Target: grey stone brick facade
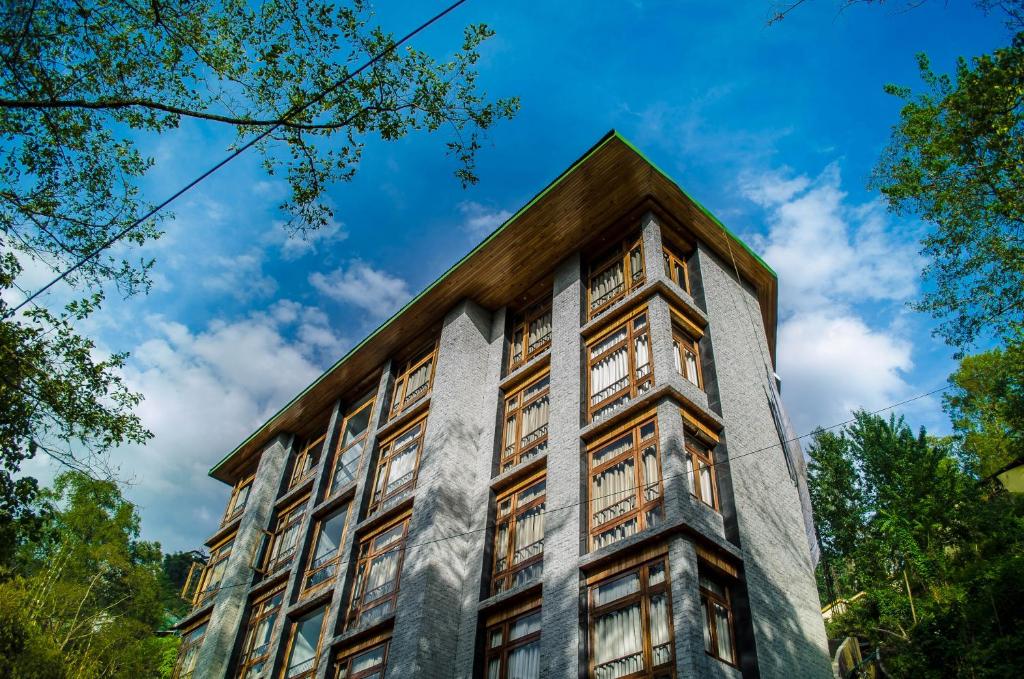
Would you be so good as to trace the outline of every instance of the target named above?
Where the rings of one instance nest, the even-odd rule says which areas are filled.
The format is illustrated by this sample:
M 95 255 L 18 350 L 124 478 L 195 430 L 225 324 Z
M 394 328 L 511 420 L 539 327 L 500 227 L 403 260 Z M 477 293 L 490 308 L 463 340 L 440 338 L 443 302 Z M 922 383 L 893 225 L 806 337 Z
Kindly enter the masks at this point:
M 551 308 L 551 347 L 514 370 L 507 370 L 513 307 L 486 308 L 467 297 L 441 316 L 429 394 L 394 418 L 388 408 L 405 355 L 365 369 L 377 393 L 354 480 L 331 493 L 330 480 L 345 414 L 359 393 L 337 395 L 312 481 L 288 489 L 290 470 L 298 450 L 297 437 L 283 432 L 260 451 L 256 476 L 218 592 L 179 625 L 184 630 L 209 620 L 192 677 L 234 677 L 251 653 L 244 640 L 255 600 L 282 587 L 285 601 L 269 628 L 266 663 L 258 676 L 285 677 L 295 621 L 322 606 L 326 616 L 315 661 L 302 676 L 335 677 L 334 659 L 388 640 L 386 676 L 437 679 L 486 677 L 487 627 L 512 611 L 541 606 L 538 677 L 588 677 L 595 654 L 589 585 L 651 555 L 668 559 L 673 664 L 643 676 L 784 678 L 832 676 L 798 488 L 789 474 L 768 402 L 766 380 L 771 379 L 771 349 L 757 292 L 739 278 L 734 265 L 697 239 L 688 260 L 690 283 L 688 291 L 667 276 L 662 263 L 663 232 L 678 228 L 648 211 L 623 229 L 641 233 L 646 279 L 596 320 L 587 319 L 588 258 L 594 254 L 585 247 L 568 252 L 543 280 Z M 662 482 L 662 517 L 655 525 L 608 546 L 590 550 L 588 536 L 590 477 L 587 444 L 642 416 L 655 418 Z M 640 306 L 646 306 L 654 386 L 600 421 L 588 422 L 588 342 Z M 492 594 L 491 576 L 495 544 L 496 498 L 541 469 L 546 480 L 542 574 L 501 593 Z M 393 611 L 364 626 L 347 626 L 349 605 L 357 589 L 360 546 L 393 517 L 410 516 Z M 505 397 L 543 369 L 550 377 L 546 452 L 509 471 L 501 469 Z M 414 489 L 396 505 L 369 516 L 382 444 L 422 414 L 426 423 Z M 737 660 L 732 665 L 706 652 L 700 576 L 709 571 L 728 585 Z M 303 587 L 319 519 L 346 505 L 349 511 L 335 572 L 327 585 L 308 595 Z M 299 528 L 294 558 L 282 573 L 258 573 L 264 530 L 273 534 L 278 511 L 307 492 L 310 498 Z M 693 495 L 686 463 L 694 422 L 719 440 L 713 448 L 717 510 Z M 672 315 L 681 313 L 704 332 L 698 343 L 704 385 L 699 388 L 675 369 Z

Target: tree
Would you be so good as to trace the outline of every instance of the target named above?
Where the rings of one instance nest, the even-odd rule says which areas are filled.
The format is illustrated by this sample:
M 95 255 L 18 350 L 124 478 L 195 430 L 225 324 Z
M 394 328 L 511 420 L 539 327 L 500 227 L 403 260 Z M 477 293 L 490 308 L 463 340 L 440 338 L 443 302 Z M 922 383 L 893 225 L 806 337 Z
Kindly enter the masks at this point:
M 497 121 L 515 115 L 517 99 L 489 99 L 476 82 L 480 47 L 493 33 L 485 25 L 469 25 L 446 59 L 438 60 L 412 47 L 397 49 L 394 37 L 370 23 L 370 7 L 362 0 L 339 6 L 326 1 L 262 0 L 33 0 L 4 3 L 0 10 L 0 478 L 0 539 L 7 535 L 37 490 L 30 479 L 13 480 L 23 461 L 42 450 L 81 470 L 90 458 L 125 442 L 144 442 L 149 435 L 131 411 L 142 396 L 129 391 L 117 376 L 124 354 L 98 358 L 95 345 L 74 331 L 101 303 L 112 287 L 124 296 L 147 291 L 154 261 L 140 258 L 135 247 L 159 237 L 163 212 L 128 231 L 116 249 L 101 247 L 142 215 L 154 200 L 140 193 L 139 182 L 156 161 L 141 154 L 138 143 L 148 135 L 169 135 L 187 119 L 232 130 L 236 148 L 270 130 L 255 148 L 268 174 L 284 176 L 292 190 L 281 206 L 296 233 L 318 228 L 333 216 L 324 192 L 334 183 L 353 178 L 366 139 L 396 140 L 416 130 L 445 131 L 457 178 L 465 184 L 476 181 L 474 160 L 484 135 Z M 30 309 L 15 317 L 11 299 L 22 299 L 18 278 L 27 264 L 57 273 L 85 261 L 67 280 L 80 297 L 61 310 Z M 357 64 L 377 60 L 357 74 Z
M 996 677 L 1020 675 L 1024 662 L 1014 650 L 1024 638 L 1024 501 L 978 483 L 972 451 L 956 447 L 954 440 L 929 437 L 923 429 L 916 436 L 902 418 L 885 418 L 857 411 L 852 425 L 838 433 L 818 431 L 809 449 L 808 479 L 823 553 L 819 575 L 823 598 L 864 595 L 829 623 L 830 637 L 856 636 L 882 648 L 886 668 L 893 676 L 936 677 Z M 831 569 L 834 595 L 828 590 L 825 570 Z
M 963 445 L 977 456 L 980 476 L 987 477 L 1010 463 L 1024 458 L 1024 336 L 1006 346 L 964 358 L 950 380 L 955 389 L 945 396 L 945 408 Z
M 162 661 L 176 643 L 176 639 L 156 637 L 155 633 L 164 624 L 160 546 L 139 540 L 140 524 L 135 508 L 122 497 L 115 482 L 96 480 L 79 472 L 66 472 L 57 477 L 52 489 L 44 489 L 36 501 L 48 509 L 42 513 L 48 517 L 38 537 L 19 544 L 20 566 L 16 575 L 0 584 L 0 646 L 4 651 L 0 675 L 19 677 L 160 677 Z

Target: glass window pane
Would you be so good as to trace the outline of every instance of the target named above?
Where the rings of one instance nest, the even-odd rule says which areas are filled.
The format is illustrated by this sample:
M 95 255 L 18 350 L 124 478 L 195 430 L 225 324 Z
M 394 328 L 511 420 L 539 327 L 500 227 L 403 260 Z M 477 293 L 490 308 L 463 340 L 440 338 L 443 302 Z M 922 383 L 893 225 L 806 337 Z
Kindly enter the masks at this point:
M 643 639 L 640 604 L 636 603 L 627 607 L 610 612 L 597 618 L 594 624 L 593 641 L 595 664 L 595 676 L 599 679 L 611 679 L 628 675 L 644 670 L 643 653 Z
M 520 618 L 512 623 L 509 628 L 509 642 L 514 641 L 528 635 L 540 630 L 541 620 L 541 613 L 538 611 L 534 613 Z
M 319 609 L 298 622 L 296 629 L 286 675 L 290 677 L 310 669 L 315 661 L 318 643 L 324 615 L 324 609 Z
M 516 648 L 509 652 L 507 659 L 507 679 L 535 679 L 539 678 L 540 643 L 535 641 Z
M 627 575 L 608 582 L 602 583 L 593 588 L 594 596 L 594 605 L 599 607 L 638 592 L 640 588 L 640 577 L 638 573 L 634 572 Z

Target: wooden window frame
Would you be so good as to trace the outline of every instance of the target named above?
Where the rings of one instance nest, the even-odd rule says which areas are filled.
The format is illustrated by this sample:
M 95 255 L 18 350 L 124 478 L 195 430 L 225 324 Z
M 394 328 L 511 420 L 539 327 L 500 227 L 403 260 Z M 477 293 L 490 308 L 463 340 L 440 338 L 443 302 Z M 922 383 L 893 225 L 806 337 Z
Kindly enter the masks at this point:
M 633 236 L 619 241 L 615 246 L 604 251 L 600 256 L 593 259 L 589 265 L 586 286 L 587 318 L 592 319 L 607 311 L 614 304 L 644 284 L 646 279 L 642 233 L 638 233 Z M 598 300 L 592 299 L 592 283 L 596 277 L 616 266 L 621 266 L 623 273 L 623 283 L 620 288 L 606 294 Z M 634 251 L 639 251 L 639 271 L 632 271 L 631 256 Z
M 325 634 L 330 616 L 330 603 L 326 603 L 304 611 L 301 615 L 290 621 L 289 637 L 283 658 L 284 658 L 280 675 L 281 679 L 307 679 L 315 675 L 320 662 L 320 656 L 323 649 Z M 302 621 L 315 614 L 318 610 L 323 610 L 323 617 L 320 628 L 316 648 L 309 667 L 296 674 L 288 674 L 291 657 L 299 627 Z
M 411 520 L 411 512 L 407 512 L 362 537 L 359 541 L 352 589 L 346 614 L 346 629 L 354 629 L 361 626 L 365 611 L 384 605 L 390 600 L 391 610 L 385 616 L 394 612 L 401 583 L 401 575 Z M 399 554 L 395 569 L 395 575 L 391 589 L 385 594 L 369 600 L 364 600 L 365 595 L 366 575 L 369 571 L 374 559 L 390 551 L 398 551 Z M 397 541 L 376 549 L 373 543 L 378 537 L 398 526 L 402 526 L 401 536 Z
M 202 568 L 193 600 L 193 606 L 197 608 L 203 605 L 220 590 L 220 580 L 212 590 L 209 586 L 209 580 L 215 570 L 216 566 L 230 558 L 234 545 L 236 534 L 234 533 L 224 538 L 211 548 L 210 556 Z M 184 588 L 187 590 L 192 573 L 191 569 Z M 227 546 L 227 553 L 223 552 Z
M 285 585 L 282 585 L 260 596 L 253 601 L 246 625 L 241 652 L 239 658 L 237 676 L 241 679 L 246 679 L 247 672 L 259 663 L 269 663 L 273 661 L 273 654 L 276 649 L 276 644 L 272 643 L 274 634 L 274 628 L 279 624 L 275 621 L 271 626 L 269 640 L 263 644 L 263 651 L 258 655 L 253 655 L 254 635 L 260 623 L 276 614 L 280 613 L 284 606 Z M 272 600 L 279 595 L 281 599 L 274 605 Z
M 192 658 L 197 658 L 202 643 L 208 628 L 210 618 L 208 617 L 202 620 L 189 626 L 189 628 L 181 633 L 181 640 L 175 665 L 172 675 L 172 679 L 191 679 L 195 671 L 195 663 L 187 673 L 184 670 L 185 661 L 191 651 L 195 648 L 195 654 Z M 202 627 L 202 633 L 196 640 L 191 636 Z
M 600 412 L 625 396 L 627 403 L 654 387 L 654 355 L 650 327 L 650 317 L 648 307 L 644 305 L 632 311 L 599 334 L 586 342 L 587 409 L 588 421 L 593 421 L 597 418 L 607 416 L 610 412 Z M 607 392 L 599 401 L 594 402 L 593 385 L 593 366 L 597 363 L 621 349 L 624 344 L 627 350 L 627 375 L 616 383 L 608 386 L 602 391 Z M 637 374 L 636 340 L 646 334 L 648 349 L 647 371 L 642 376 Z M 606 348 L 598 355 L 593 355 L 593 348 L 623 328 L 627 329 L 624 339 Z M 645 319 L 643 327 L 638 330 L 634 325 L 642 315 Z M 615 384 L 627 382 L 614 391 L 610 391 Z
M 367 512 L 368 516 L 387 510 L 406 499 L 408 494 L 417 487 L 419 465 L 422 457 L 426 427 L 426 416 L 425 414 L 383 440 L 379 446 L 373 481 L 371 488 L 371 497 Z M 410 479 L 388 492 L 386 485 L 378 491 L 378 485 L 392 482 L 389 476 L 391 464 L 398 455 L 413 445 L 417 446 L 416 457 Z M 419 434 L 400 448 L 394 448 L 394 443 L 415 427 L 420 427 Z
M 699 389 L 704 390 L 704 382 L 702 373 L 699 341 L 674 322 L 672 328 L 673 349 L 677 364 L 677 372 L 685 379 L 689 381 Z M 695 370 L 695 375 L 690 376 L 685 354 L 687 348 L 694 354 Z
M 532 601 L 526 611 L 519 610 L 496 621 L 488 623 L 484 636 L 484 676 L 490 677 L 489 668 L 490 664 L 495 658 L 499 659 L 499 666 L 498 679 L 508 679 L 508 655 L 513 651 L 526 645 L 539 642 L 543 629 L 539 629 L 515 640 L 509 641 L 509 630 L 514 623 L 526 617 L 541 613 L 542 609 L 539 601 Z M 501 643 L 497 646 L 492 646 L 491 641 L 492 635 L 500 630 L 501 635 Z
M 221 523 L 222 526 L 226 525 L 241 515 L 247 505 L 256 474 L 251 473 L 240 480 L 233 488 L 231 496 Z M 241 506 L 236 506 L 240 494 L 243 489 L 247 489 L 246 494 Z
M 417 353 L 414 358 L 404 363 L 401 370 L 396 374 L 391 401 L 389 408 L 389 420 L 394 418 L 414 403 L 422 399 L 431 393 L 436 370 L 436 362 L 439 342 L 435 341 L 430 348 Z M 406 393 L 409 378 L 421 367 L 430 362 L 429 376 L 427 382 L 412 393 Z
M 360 452 L 353 462 L 355 467 L 352 471 L 353 480 L 358 470 L 359 462 L 363 455 L 365 444 L 373 427 L 372 417 L 373 407 L 376 401 L 376 394 L 372 392 L 370 394 L 362 398 L 346 412 L 341 426 L 338 432 L 338 440 L 331 468 L 328 490 L 328 497 L 334 496 L 342 485 L 337 485 L 340 466 L 345 454 L 356 446 L 360 445 Z M 345 445 L 345 433 L 350 422 L 365 412 L 369 412 L 367 426 L 361 434 Z
M 301 585 L 301 595 L 306 596 L 321 589 L 335 578 L 337 574 L 337 567 L 341 560 L 344 543 L 351 519 L 351 503 L 345 503 L 344 505 L 317 519 L 314 528 L 306 568 L 302 576 Z M 319 541 L 327 522 L 343 510 L 346 514 L 337 550 L 330 558 L 319 564 L 315 564 L 314 561 Z M 327 572 L 329 568 L 334 569 L 333 574 L 329 573 L 314 585 L 309 585 L 310 579 L 319 574 Z
M 298 532 L 305 517 L 311 499 L 308 495 L 277 512 L 273 531 L 263 531 L 264 535 L 263 543 L 254 555 L 253 569 L 264 575 L 277 572 L 290 565 L 299 551 L 302 536 Z M 278 546 L 283 535 L 293 527 L 296 532 L 295 540 L 289 552 L 284 555 L 273 553 Z
M 519 564 L 513 565 L 517 520 L 521 515 L 538 507 L 543 515 L 546 499 L 546 486 L 541 496 L 522 505 L 518 505 L 520 494 L 541 483 L 546 483 L 546 470 L 533 475 L 500 494 L 496 499 L 494 545 L 492 560 L 491 593 L 496 594 L 513 588 L 512 582 L 517 574 L 539 563 L 543 564 L 543 550 L 544 536 L 541 537 L 541 551 Z M 500 532 L 503 526 L 508 526 L 506 554 L 507 568 L 498 571 L 499 549 L 498 544 Z M 507 502 L 509 507 L 503 516 L 501 506 Z
M 545 368 L 542 372 L 531 378 L 523 385 L 512 390 L 504 399 L 504 414 L 499 469 L 503 472 L 513 468 L 521 463 L 546 451 L 548 440 L 548 431 L 549 423 L 527 434 L 537 436 L 524 443 L 522 430 L 523 414 L 528 407 L 546 398 L 550 399 L 550 382 L 545 388 L 531 396 L 528 400 L 523 400 L 527 392 L 541 382 L 550 379 L 549 369 Z M 512 420 L 511 426 L 515 428 L 514 441 L 511 445 L 505 445 L 509 435 L 510 419 Z
M 708 579 L 718 584 L 725 592 L 724 598 L 707 588 L 700 581 L 699 585 L 704 631 L 708 636 L 709 641 L 705 643 L 705 653 L 715 659 L 734 667 L 739 667 L 739 650 L 736 644 L 734 613 L 731 601 L 732 597 L 731 585 L 715 573 L 708 574 L 708 569 L 698 563 L 698 571 L 699 579 Z M 718 653 L 718 631 L 713 619 L 714 604 L 726 610 L 730 637 L 730 645 L 733 656 L 732 660 L 721 657 Z M 707 646 L 710 642 L 711 651 Z
M 288 484 L 288 489 L 294 488 L 315 475 L 317 466 L 322 455 L 327 432 L 325 431 L 313 440 L 305 440 L 301 442 L 301 446 L 295 456 Z
M 509 354 L 508 371 L 510 372 L 525 364 L 548 349 L 551 344 L 551 332 L 550 328 L 547 335 L 539 339 L 531 345 L 529 339 L 531 326 L 545 316 L 549 316 L 549 328 L 553 325 L 551 294 L 546 294 L 542 299 L 531 304 L 521 311 L 513 316 L 511 332 L 509 336 Z
M 630 560 L 626 565 L 608 570 L 587 580 L 587 629 L 588 638 L 587 677 L 596 677 L 595 652 L 596 644 L 594 637 L 596 620 L 604 614 L 640 603 L 641 611 L 641 629 L 644 670 L 624 675 L 620 679 L 643 679 L 655 677 L 675 677 L 675 650 L 674 627 L 672 616 L 671 575 L 667 551 L 637 564 Z M 663 593 L 666 599 L 667 615 L 668 645 L 670 653 L 669 661 L 655 667 L 653 663 L 653 646 L 651 638 L 650 602 L 652 597 Z M 596 588 L 635 572 L 639 574 L 639 588 L 637 592 L 600 606 L 595 605 Z M 654 585 L 649 584 L 650 568 L 659 564 L 664 568 L 664 581 Z
M 332 679 L 339 679 L 344 665 L 346 665 L 344 679 L 365 679 L 369 677 L 380 677 L 385 676 L 389 656 L 391 639 L 390 632 L 380 635 L 376 635 L 357 645 L 345 649 L 337 654 L 333 664 Z M 349 670 L 353 661 L 364 654 L 376 650 L 383 647 L 383 657 L 380 664 L 362 671 L 353 675 Z
M 709 445 L 700 437 L 696 436 L 696 430 L 687 426 L 684 430 L 684 443 L 685 455 L 688 466 L 687 472 L 691 495 L 714 510 L 720 512 L 719 492 L 717 484 L 717 476 L 713 453 L 713 446 Z M 710 476 L 711 493 L 713 497 L 709 499 L 704 497 L 704 492 L 701 486 L 699 475 L 701 462 L 708 467 Z
M 664 490 L 664 473 L 659 440 L 659 430 L 656 413 L 647 412 L 586 445 L 587 474 L 587 531 L 588 551 L 596 550 L 595 538 L 635 518 L 637 522 L 636 534 L 660 524 L 665 519 Z M 593 489 L 595 476 L 628 459 L 633 459 L 634 485 L 629 496 L 618 502 L 632 499 L 634 504 L 632 508 L 599 525 L 593 525 L 594 503 Z M 658 466 L 658 494 L 656 499 L 646 500 L 644 496 L 646 488 L 643 478 L 643 452 L 653 445 Z M 630 447 L 595 467 L 593 463 L 594 455 L 628 435 L 633 438 Z M 657 510 L 661 516 L 659 524 L 648 525 L 648 513 Z M 641 438 L 641 431 L 649 425 L 654 428 L 649 438 Z
M 666 277 L 688 293 L 690 293 L 690 283 L 687 259 L 677 254 L 677 252 L 672 246 L 663 244 L 663 258 Z M 680 271 L 682 272 L 681 278 Z

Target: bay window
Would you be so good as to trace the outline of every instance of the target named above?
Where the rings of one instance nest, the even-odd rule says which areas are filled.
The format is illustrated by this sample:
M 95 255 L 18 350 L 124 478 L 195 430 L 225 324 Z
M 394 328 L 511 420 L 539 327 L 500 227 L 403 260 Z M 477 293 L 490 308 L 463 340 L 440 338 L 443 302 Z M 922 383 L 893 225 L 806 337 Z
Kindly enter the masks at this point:
M 698 342 L 687 333 L 673 324 L 673 348 L 675 368 L 679 374 L 699 388 L 703 389 L 703 383 L 700 368 Z
M 643 284 L 645 280 L 642 243 L 639 235 L 618 244 L 593 260 L 589 268 L 587 290 L 588 318 L 593 318 L 606 311 L 609 307 L 628 293 Z
M 485 634 L 485 662 L 487 679 L 538 679 L 540 672 L 541 608 L 537 606 L 524 613 L 515 611 L 505 619 L 491 622 L 487 628 Z
M 658 448 L 657 429 L 654 417 L 634 425 L 588 446 L 589 488 L 589 503 L 588 524 L 591 550 L 605 547 L 646 529 L 660 524 L 664 516 L 662 477 Z
M 546 370 L 543 375 L 532 380 L 506 397 L 503 442 L 500 470 L 505 471 L 541 454 L 547 450 L 549 409 L 549 378 Z
M 255 566 L 257 571 L 265 574 L 277 572 L 290 564 L 296 553 L 298 545 L 301 525 L 309 499 L 305 498 L 279 512 L 272 531 L 264 531 L 263 547 L 256 552 Z
M 344 485 L 354 480 L 370 426 L 370 421 L 374 400 L 372 392 L 360 400 L 346 412 L 340 431 L 338 444 L 335 456 L 335 461 L 332 473 L 329 494 L 333 496 Z
M 427 418 L 423 417 L 383 442 L 380 448 L 375 474 L 372 497 L 368 510 L 368 515 L 389 509 L 412 495 L 415 488 Z
M 702 610 L 705 651 L 711 656 L 730 664 L 737 664 L 733 617 L 729 587 L 718 577 L 699 569 L 699 586 Z
M 248 679 L 262 676 L 264 671 L 272 661 L 274 647 L 270 644 L 284 599 L 284 586 L 257 599 L 251 608 L 240 658 L 238 675 L 239 679 Z
M 326 607 L 321 607 L 308 613 L 292 624 L 286 663 L 283 675 L 285 679 L 304 679 L 314 675 L 317 667 L 326 619 Z
M 669 245 L 663 248 L 663 257 L 666 277 L 675 283 L 686 292 L 690 292 L 690 288 L 686 260 L 675 252 Z
M 234 486 L 222 523 L 224 525 L 241 515 L 245 507 L 254 481 L 255 473 L 247 475 Z
M 310 440 L 297 441 L 296 451 L 298 451 L 295 457 L 289 482 L 288 488 L 294 488 L 309 478 L 315 473 L 320 457 L 326 436 L 325 432 Z
M 350 629 L 366 626 L 394 612 L 399 588 L 400 576 L 408 534 L 410 516 L 406 514 L 360 540 L 355 577 L 349 608 L 347 625 Z
M 546 485 L 544 474 L 540 473 L 499 496 L 497 502 L 492 590 L 495 594 L 518 586 L 539 577 L 543 568 L 544 524 Z
M 719 506 L 718 502 L 715 469 L 712 452 L 712 448 L 699 439 L 687 429 L 685 439 L 686 463 L 690 492 L 700 501 L 717 510 Z
M 200 607 L 211 599 L 219 589 L 223 578 L 227 563 L 232 551 L 235 535 L 226 538 L 211 548 L 211 553 L 205 564 L 196 561 L 192 564 L 183 587 L 182 596 L 187 600 L 192 599 L 194 607 Z
M 509 372 L 541 353 L 550 346 L 552 325 L 552 307 L 550 299 L 532 305 L 522 312 L 513 316 L 512 332 L 509 355 Z
M 329 582 L 336 576 L 348 513 L 348 504 L 328 516 L 319 520 L 314 530 L 314 536 L 308 564 L 303 581 L 304 594 Z
M 198 659 L 198 655 L 209 621 L 208 619 L 182 633 L 178 656 L 174 671 L 171 679 L 192 679 Z
M 648 328 L 648 315 L 644 307 L 619 324 L 590 341 L 587 346 L 588 370 L 588 412 L 591 421 L 613 412 L 635 397 L 648 391 L 653 383 L 653 375 Z
M 623 677 L 660 679 L 674 676 L 673 632 L 667 557 L 662 556 L 639 566 L 602 578 L 588 586 L 590 659 L 588 665 L 588 676 L 594 679 L 615 679 Z
M 391 404 L 389 409 L 390 417 L 395 417 L 409 406 L 429 394 L 433 380 L 437 349 L 436 344 L 404 364 L 397 375 L 395 381 Z

